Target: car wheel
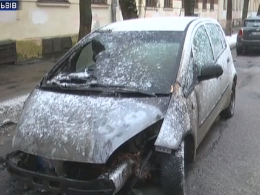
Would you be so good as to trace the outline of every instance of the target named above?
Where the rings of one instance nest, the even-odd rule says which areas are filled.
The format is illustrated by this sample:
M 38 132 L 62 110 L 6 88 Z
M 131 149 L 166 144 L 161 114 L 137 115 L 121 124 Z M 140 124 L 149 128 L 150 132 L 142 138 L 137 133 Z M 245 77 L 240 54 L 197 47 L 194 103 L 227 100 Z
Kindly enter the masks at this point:
M 229 106 L 224 110 L 222 111 L 221 116 L 224 119 L 228 119 L 232 117 L 233 117 L 235 108 L 235 104 L 236 92 L 236 88 L 235 83 L 232 88 L 232 90 L 230 100 Z
M 184 146 L 184 142 L 180 145 L 180 149 L 176 151 L 172 154 L 165 154 L 162 156 L 161 163 L 161 181 L 162 191 L 164 195 L 173 195 L 171 194 L 178 195 L 183 195 L 185 191 L 184 189 L 185 183 L 185 171 Z
M 236 47 L 236 50 L 237 56 L 242 55 L 243 51 L 243 48 L 241 47 Z

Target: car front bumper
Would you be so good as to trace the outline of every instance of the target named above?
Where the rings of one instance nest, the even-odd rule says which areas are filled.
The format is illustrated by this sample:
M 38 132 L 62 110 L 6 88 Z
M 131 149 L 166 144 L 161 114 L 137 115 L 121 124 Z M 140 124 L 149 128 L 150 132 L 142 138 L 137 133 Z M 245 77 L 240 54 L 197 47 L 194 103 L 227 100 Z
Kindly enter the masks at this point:
M 7 169 L 12 176 L 18 180 L 24 183 L 28 186 L 47 190 L 48 191 L 56 193 L 64 193 L 74 195 L 101 195 L 99 194 L 106 195 L 113 195 L 115 190 L 115 186 L 112 180 L 106 179 L 99 179 L 88 181 L 84 181 L 71 179 L 67 178 L 48 175 L 35 172 L 24 169 L 18 166 L 18 161 L 20 157 L 21 152 L 17 151 L 7 155 L 6 160 Z

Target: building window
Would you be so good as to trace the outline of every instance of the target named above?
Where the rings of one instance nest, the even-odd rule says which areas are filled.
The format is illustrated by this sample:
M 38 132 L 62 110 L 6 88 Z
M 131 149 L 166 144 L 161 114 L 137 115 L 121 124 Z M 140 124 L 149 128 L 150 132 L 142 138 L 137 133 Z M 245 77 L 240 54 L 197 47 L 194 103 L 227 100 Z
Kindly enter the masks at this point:
M 91 0 L 91 3 L 94 4 L 107 4 L 107 0 Z
M 164 7 L 167 8 L 172 8 L 173 6 L 172 0 L 164 0 Z
M 210 0 L 210 10 L 214 10 L 214 0 Z
M 224 0 L 223 3 L 223 10 L 227 10 L 227 0 Z
M 195 0 L 194 3 L 194 8 L 197 9 L 198 9 L 198 0 Z M 182 7 L 184 10 L 184 0 L 182 0 Z
M 146 0 L 146 7 L 156 7 L 157 1 L 158 0 Z
M 203 0 L 202 10 L 203 9 L 205 9 L 206 11 L 207 7 L 207 0 Z
M 194 8 L 197 9 L 198 9 L 198 0 L 195 0 L 194 4 Z
M 69 3 L 69 0 L 38 0 L 38 2 L 43 3 Z

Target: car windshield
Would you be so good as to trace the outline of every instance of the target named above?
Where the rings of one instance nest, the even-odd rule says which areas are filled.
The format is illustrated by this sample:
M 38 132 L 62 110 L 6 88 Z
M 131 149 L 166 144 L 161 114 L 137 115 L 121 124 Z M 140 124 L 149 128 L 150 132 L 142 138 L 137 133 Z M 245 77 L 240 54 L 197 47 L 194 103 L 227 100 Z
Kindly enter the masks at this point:
M 246 20 L 245 23 L 245 25 L 243 26 L 248 27 L 260 27 L 260 20 Z
M 177 57 L 181 50 L 181 44 L 183 32 L 172 32 L 168 31 L 164 32 L 158 31 L 152 32 L 148 31 L 144 32 L 139 32 L 131 31 L 125 32 L 99 31 L 91 34 L 84 42 L 83 46 L 71 55 L 65 62 L 65 66 L 56 73 L 55 77 L 48 81 L 50 82 L 61 82 L 66 83 L 67 86 L 72 83 L 86 83 L 95 78 L 95 82 L 99 84 L 99 86 L 118 86 L 118 85 L 155 93 L 170 93 L 170 87 L 177 72 L 179 62 Z M 77 85 L 77 87 L 81 87 L 84 85 Z

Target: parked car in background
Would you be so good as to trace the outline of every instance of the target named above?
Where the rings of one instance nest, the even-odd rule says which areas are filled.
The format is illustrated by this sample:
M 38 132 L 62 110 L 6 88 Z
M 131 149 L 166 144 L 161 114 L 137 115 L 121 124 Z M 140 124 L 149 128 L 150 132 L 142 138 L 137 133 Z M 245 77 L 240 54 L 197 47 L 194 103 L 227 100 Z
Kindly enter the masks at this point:
M 60 59 L 52 70 L 45 76 L 26 101 L 13 140 L 13 147 L 17 150 L 6 157 L 8 170 L 13 176 L 31 186 L 59 193 L 76 194 L 126 194 L 125 190 L 134 188 L 140 183 L 145 182 L 160 186 L 164 195 L 182 195 L 185 176 L 186 165 L 194 161 L 197 148 L 219 115 L 224 119 L 230 118 L 234 115 L 237 74 L 234 66 L 230 49 L 225 38 L 225 34 L 217 21 L 212 19 L 193 17 L 160 17 L 153 18 L 129 20 L 111 24 L 101 28 L 85 36 L 82 40 Z
M 249 17 L 244 20 L 244 22 L 243 26 L 239 31 L 237 36 L 237 40 L 236 49 L 237 55 L 241 55 L 244 51 L 245 53 L 249 50 L 259 50 L 260 48 L 260 17 L 258 16 L 254 16 L 256 17 Z

